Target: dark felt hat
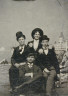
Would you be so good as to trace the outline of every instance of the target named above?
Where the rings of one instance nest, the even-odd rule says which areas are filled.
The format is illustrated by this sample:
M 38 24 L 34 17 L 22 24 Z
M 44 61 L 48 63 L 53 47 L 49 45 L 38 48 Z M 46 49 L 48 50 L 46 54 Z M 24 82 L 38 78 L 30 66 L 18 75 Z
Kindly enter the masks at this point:
M 30 53 L 32 52 L 28 53 L 29 54 L 25 57 L 34 56 L 35 58 L 35 53 Z
M 39 28 L 36 28 L 32 31 L 31 35 L 34 40 L 34 34 L 37 32 L 39 32 L 41 37 L 43 36 L 43 30 Z
M 46 36 L 48 35 L 43 35 L 42 38 L 42 40 L 49 40 L 47 41 L 51 40 Z
M 17 42 L 19 38 L 22 37 L 25 39 L 26 38 L 24 34 L 23 36 L 23 33 L 20 31 L 19 30 L 16 34 L 16 36 Z

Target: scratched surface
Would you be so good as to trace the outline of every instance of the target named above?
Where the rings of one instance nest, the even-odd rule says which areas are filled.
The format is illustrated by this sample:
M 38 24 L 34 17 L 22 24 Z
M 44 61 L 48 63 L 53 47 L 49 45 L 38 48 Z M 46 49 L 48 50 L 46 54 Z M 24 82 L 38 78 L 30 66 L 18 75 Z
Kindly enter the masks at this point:
M 2 64 L 1 66 L 0 64 L 0 96 L 10 96 L 9 90 L 10 88 L 9 82 L 9 78 L 8 71 L 10 67 L 10 65 L 6 65 Z M 61 95 L 59 96 L 68 96 L 68 87 L 67 83 L 63 83 L 65 84 L 62 84 L 62 88 L 56 88 L 56 90 L 58 93 L 59 94 Z

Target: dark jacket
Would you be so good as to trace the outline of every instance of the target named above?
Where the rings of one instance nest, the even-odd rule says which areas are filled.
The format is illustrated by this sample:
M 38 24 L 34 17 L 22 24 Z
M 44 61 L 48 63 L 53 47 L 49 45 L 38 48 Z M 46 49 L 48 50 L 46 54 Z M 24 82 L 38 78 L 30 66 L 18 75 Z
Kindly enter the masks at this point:
M 38 82 L 39 84 L 42 83 L 43 79 L 42 77 L 43 77 L 41 69 L 33 63 L 33 67 L 29 68 L 27 63 L 26 61 L 25 66 L 24 64 L 21 68 L 20 66 L 20 70 L 21 76 L 20 75 L 21 80 L 20 81 L 22 80 L 23 82 L 16 88 L 17 90 L 21 88 L 25 88 L 23 87 L 27 85 L 32 85 L 33 87 L 37 85 L 38 85 L 39 87 Z M 32 76 L 26 76 L 25 74 L 28 73 L 33 73 L 33 78 L 30 77 Z M 39 80 L 40 80 L 40 81 L 39 82 Z M 33 86 L 33 84 L 34 84 L 34 85 Z M 27 88 L 28 88 L 28 87 L 27 86 Z
M 40 66 L 43 71 L 45 67 L 46 68 L 50 70 L 53 66 L 54 67 L 58 75 L 60 73 L 59 64 L 55 53 L 54 50 L 50 49 L 49 50 L 47 56 L 43 51 L 43 54 L 38 54 L 37 61 L 39 62 L 38 65 L 39 66 Z
M 24 50 L 22 54 L 20 54 L 21 50 L 19 49 L 19 45 L 18 47 L 14 48 L 14 50 L 13 54 L 11 58 L 11 62 L 12 64 L 24 62 L 26 61 L 26 57 L 28 53 L 27 48 L 27 46 L 24 47 Z
M 32 41 L 28 42 L 27 46 L 29 47 L 30 52 L 32 52 L 37 53 L 39 48 L 41 47 L 41 39 L 39 42 L 38 48 L 35 50 L 33 46 L 34 41 Z M 32 43 L 32 47 L 29 46 L 30 43 Z
M 20 68 L 20 73 L 23 74 L 19 77 L 23 77 L 24 82 L 28 81 L 26 82 L 32 82 L 32 81 L 37 79 L 38 78 L 42 76 L 42 72 L 40 68 L 37 66 L 35 65 L 37 64 L 33 64 L 33 67 L 29 68 L 27 62 L 26 63 L 26 64 L 21 67 Z M 33 75 L 33 78 L 29 77 L 30 76 L 25 76 L 26 73 L 31 73 L 32 71 Z M 29 80 L 29 78 L 30 78 L 30 79 Z

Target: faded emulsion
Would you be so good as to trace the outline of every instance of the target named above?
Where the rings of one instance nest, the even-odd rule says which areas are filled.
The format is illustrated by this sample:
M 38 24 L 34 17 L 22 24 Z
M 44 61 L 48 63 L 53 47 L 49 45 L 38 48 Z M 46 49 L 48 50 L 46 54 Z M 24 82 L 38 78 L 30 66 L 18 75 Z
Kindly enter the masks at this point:
M 36 1 L 34 0 L 12 0 L 15 1 Z

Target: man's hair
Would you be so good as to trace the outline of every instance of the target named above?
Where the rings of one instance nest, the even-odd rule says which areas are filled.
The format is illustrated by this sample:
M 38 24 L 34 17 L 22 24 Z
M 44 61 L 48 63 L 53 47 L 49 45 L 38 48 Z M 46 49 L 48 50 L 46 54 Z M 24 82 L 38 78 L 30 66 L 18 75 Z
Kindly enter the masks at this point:
M 43 36 L 43 30 L 39 28 L 36 28 L 32 31 L 31 35 L 34 40 L 34 34 L 37 32 L 39 32 L 41 37 Z
M 26 39 L 25 35 L 20 31 L 19 30 L 16 34 L 16 36 L 17 42 L 19 38 L 22 37 L 25 39 Z

